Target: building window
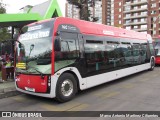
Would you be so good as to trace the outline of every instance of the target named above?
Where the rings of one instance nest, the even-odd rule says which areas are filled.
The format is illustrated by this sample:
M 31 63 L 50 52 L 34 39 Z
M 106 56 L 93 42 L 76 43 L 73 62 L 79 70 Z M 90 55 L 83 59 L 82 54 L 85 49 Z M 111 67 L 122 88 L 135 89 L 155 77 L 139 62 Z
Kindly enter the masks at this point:
M 146 10 L 145 12 L 141 12 L 141 15 L 147 15 L 147 14 Z
M 131 30 L 131 26 L 127 26 L 126 28 L 127 30 Z
M 152 3 L 154 4 L 151 4 L 151 8 L 152 8 L 156 7 L 156 3 Z
M 114 22 L 111 22 L 112 27 L 114 24 Z
M 141 18 L 141 22 L 145 22 L 147 20 L 145 18 Z
M 126 17 L 130 17 L 132 15 L 130 14 L 126 14 Z
M 138 26 L 135 26 L 132 28 L 137 29 L 138 29 Z
M 114 14 L 114 10 L 111 10 L 111 14 Z
M 139 13 L 134 13 L 134 16 L 137 16 L 138 14 Z
M 153 24 L 153 28 L 156 28 L 156 24 Z
M 142 30 L 143 29 L 146 29 L 147 27 L 147 25 L 141 25 Z
M 135 6 L 134 9 L 138 9 L 138 6 Z
M 156 13 L 155 9 L 154 11 L 151 11 L 151 14 L 156 14 Z
M 153 17 L 153 22 L 155 22 L 157 18 L 158 17 Z
M 134 19 L 134 22 L 138 22 L 138 19 Z
M 119 21 L 119 25 L 120 24 L 123 22 Z
M 121 8 L 120 7 L 119 12 L 121 12 Z
M 130 23 L 132 21 L 130 20 L 126 20 L 126 23 Z
M 147 8 L 147 5 L 142 5 L 141 8 Z
M 131 9 L 131 7 L 130 6 L 126 6 L 125 9 L 126 11 Z
M 121 18 L 121 15 L 117 16 L 120 18 Z
M 119 6 L 121 6 L 121 2 L 120 1 Z

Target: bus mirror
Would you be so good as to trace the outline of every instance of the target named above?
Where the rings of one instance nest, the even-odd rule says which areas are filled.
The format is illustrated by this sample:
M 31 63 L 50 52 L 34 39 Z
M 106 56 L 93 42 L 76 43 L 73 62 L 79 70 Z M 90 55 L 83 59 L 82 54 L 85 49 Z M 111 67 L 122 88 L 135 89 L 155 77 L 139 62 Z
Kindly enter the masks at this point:
M 55 39 L 54 46 L 54 50 L 57 51 L 61 51 L 61 44 L 60 39 Z
M 20 42 L 19 44 L 19 48 L 23 47 L 22 46 Z
M 56 36 L 59 36 L 60 35 L 60 31 L 57 31 L 56 34 Z

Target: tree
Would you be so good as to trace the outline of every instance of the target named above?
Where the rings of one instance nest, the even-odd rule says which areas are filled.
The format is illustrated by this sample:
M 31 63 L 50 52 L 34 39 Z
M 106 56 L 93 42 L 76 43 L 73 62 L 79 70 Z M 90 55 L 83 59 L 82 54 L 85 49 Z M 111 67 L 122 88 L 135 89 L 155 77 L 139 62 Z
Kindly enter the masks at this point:
M 97 17 L 92 17 L 91 19 L 91 11 L 89 10 L 89 6 L 92 7 L 96 6 L 95 5 L 95 1 L 97 0 L 67 0 L 68 2 L 69 3 L 75 5 L 79 10 L 79 15 L 81 20 L 92 21 L 94 22 L 99 20 L 98 19 Z
M 8 28 L 1 28 L 1 25 L 0 28 L 0 41 L 10 39 L 11 37 L 11 36 L 10 32 Z M 0 1 L 0 14 L 2 14 L 6 13 L 6 7 L 5 9 L 6 5 L 2 3 L 2 0 L 0 0 Z
M 2 0 L 0 0 L 0 14 L 6 13 L 6 9 L 5 8 L 6 5 L 2 3 Z

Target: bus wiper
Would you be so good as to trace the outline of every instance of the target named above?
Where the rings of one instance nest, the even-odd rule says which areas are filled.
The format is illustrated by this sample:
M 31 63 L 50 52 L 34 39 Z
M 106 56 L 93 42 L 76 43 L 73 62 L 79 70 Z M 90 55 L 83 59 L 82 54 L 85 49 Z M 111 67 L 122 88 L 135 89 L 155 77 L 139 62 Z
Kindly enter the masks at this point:
M 34 67 L 30 67 L 30 66 L 28 67 L 34 70 L 39 73 L 40 73 L 41 77 L 41 79 L 44 79 L 44 75 L 41 71 L 37 70 L 38 69 Z M 28 70 L 28 72 L 29 72 L 29 71 Z
M 31 46 L 30 44 L 30 49 L 29 56 L 30 58 L 31 53 L 34 48 L 34 44 L 32 44 Z

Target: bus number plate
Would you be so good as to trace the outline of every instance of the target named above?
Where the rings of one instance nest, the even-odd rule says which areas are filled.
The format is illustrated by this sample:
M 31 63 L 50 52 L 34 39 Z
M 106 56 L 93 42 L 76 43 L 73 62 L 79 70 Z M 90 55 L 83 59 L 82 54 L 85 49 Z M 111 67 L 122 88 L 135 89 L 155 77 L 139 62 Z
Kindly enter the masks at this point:
M 35 89 L 33 88 L 24 87 L 26 88 L 24 89 L 31 92 L 35 92 Z

